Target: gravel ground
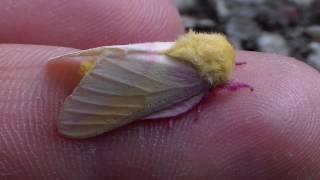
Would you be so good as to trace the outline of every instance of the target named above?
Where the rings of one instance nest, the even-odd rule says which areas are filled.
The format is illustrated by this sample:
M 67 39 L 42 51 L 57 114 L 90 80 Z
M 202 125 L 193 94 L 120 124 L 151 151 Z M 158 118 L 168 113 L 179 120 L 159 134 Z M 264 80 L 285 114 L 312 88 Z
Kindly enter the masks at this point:
M 221 32 L 226 34 L 232 42 L 235 47 L 239 49 L 259 51 L 280 54 L 294 57 L 311 65 L 320 71 L 320 0 L 175 0 L 177 6 L 181 14 L 186 30 L 192 29 L 201 32 Z

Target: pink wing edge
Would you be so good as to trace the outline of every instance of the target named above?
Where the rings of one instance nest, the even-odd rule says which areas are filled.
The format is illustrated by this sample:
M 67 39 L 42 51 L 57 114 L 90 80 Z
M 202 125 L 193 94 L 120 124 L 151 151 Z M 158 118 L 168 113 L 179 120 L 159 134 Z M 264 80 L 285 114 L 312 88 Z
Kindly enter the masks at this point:
M 190 110 L 198 104 L 203 99 L 204 95 L 204 93 L 201 93 L 201 94 L 194 96 L 191 98 L 176 104 L 170 107 L 156 113 L 150 115 L 142 119 L 143 120 L 161 119 L 166 118 L 174 117 L 182 114 L 185 113 Z

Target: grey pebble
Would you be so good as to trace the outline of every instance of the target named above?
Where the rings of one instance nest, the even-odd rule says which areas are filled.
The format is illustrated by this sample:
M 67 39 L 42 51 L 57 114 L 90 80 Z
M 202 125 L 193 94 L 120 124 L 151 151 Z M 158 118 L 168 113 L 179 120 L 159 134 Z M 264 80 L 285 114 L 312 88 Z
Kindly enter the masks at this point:
M 197 19 L 191 16 L 182 16 L 182 23 L 183 23 L 185 28 L 187 28 L 187 29 L 196 27 L 197 21 Z
M 216 22 L 213 21 L 213 20 L 205 18 L 197 18 L 190 16 L 182 16 L 182 21 L 184 25 L 184 27 L 188 29 L 203 28 L 212 29 L 216 26 Z
M 314 2 L 316 0 L 291 0 L 298 5 L 305 7 L 311 6 Z
M 314 26 L 310 26 L 305 29 L 305 33 L 310 36 L 315 40 L 316 40 L 320 41 L 320 25 L 312 25 Z
M 258 39 L 258 45 L 260 50 L 264 52 L 273 53 L 284 55 L 289 55 L 289 48 L 288 48 L 286 40 L 280 35 L 278 34 L 267 33 L 263 33 Z
M 177 7 L 180 11 L 185 11 L 191 9 L 196 8 L 197 4 L 197 0 L 174 0 L 175 3 Z
M 226 20 L 230 15 L 230 11 L 229 8 L 228 8 L 225 0 L 208 0 L 208 2 L 211 7 L 212 10 L 213 8 L 216 12 L 218 16 L 219 20 L 224 21 L 222 20 Z
M 315 68 L 319 71 L 320 71 L 320 52 L 319 54 L 315 53 L 312 53 L 307 59 L 307 63 Z
M 309 44 L 309 48 L 311 49 L 312 53 L 308 56 L 307 61 L 307 63 L 314 67 L 318 70 L 320 71 L 320 43 L 316 42 L 313 42 Z
M 260 35 L 261 31 L 261 30 L 257 24 L 253 21 L 250 20 L 250 19 L 238 17 L 233 17 L 227 22 L 226 29 L 226 33 L 233 38 L 235 38 L 241 40 L 245 40 L 254 39 Z
M 201 32 L 221 32 L 225 33 L 234 46 L 238 49 L 253 50 L 292 56 L 310 64 L 320 70 L 320 26 L 319 22 L 320 12 L 317 3 L 320 5 L 320 0 L 174 0 L 182 16 L 182 20 L 186 30 L 191 29 Z
M 320 54 L 320 43 L 318 42 L 313 42 L 309 44 L 309 47 L 313 52 L 318 53 Z

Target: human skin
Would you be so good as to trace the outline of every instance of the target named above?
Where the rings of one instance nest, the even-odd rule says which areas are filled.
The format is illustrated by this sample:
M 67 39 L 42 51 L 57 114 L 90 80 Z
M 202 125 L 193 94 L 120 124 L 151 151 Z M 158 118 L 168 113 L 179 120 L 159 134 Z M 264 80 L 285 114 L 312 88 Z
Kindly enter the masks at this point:
M 319 101 L 320 77 L 318 72 L 306 65 L 291 58 L 261 53 L 237 51 L 237 60 L 248 63 L 236 68 L 233 78 L 251 85 L 255 88 L 254 92 L 244 90 L 236 92 L 220 91 L 213 91 L 201 105 L 200 113 L 195 109 L 183 115 L 173 119 L 173 127 L 168 129 L 168 120 L 158 120 L 137 122 L 103 135 L 85 140 L 72 140 L 62 137 L 57 133 L 56 126 L 59 109 L 64 99 L 72 90 L 79 80 L 77 74 L 78 66 L 77 62 L 64 62 L 48 66 L 48 58 L 76 50 L 68 48 L 27 44 L 38 44 L 87 48 L 104 45 L 161 40 L 166 41 L 175 39 L 183 30 L 176 10 L 169 0 L 153 0 L 119 1 L 103 0 L 92 3 L 88 1 L 48 1 L 32 0 L 24 2 L 1 0 L 0 42 L 17 44 L 0 44 L 0 179 L 17 180 L 57 179 L 61 180 L 104 179 L 229 179 L 320 179 L 320 110 Z M 89 19 L 84 21 L 82 13 Z

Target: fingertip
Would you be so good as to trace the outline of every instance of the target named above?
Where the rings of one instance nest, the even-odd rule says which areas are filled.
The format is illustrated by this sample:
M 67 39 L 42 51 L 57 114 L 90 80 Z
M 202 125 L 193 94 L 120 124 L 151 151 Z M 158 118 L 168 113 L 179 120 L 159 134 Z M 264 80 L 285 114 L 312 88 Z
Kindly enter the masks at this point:
M 18 1 L 4 0 L 1 4 L 0 8 L 2 18 L 0 20 L 1 27 L 0 32 L 0 41 L 4 43 L 43 44 L 78 48 L 83 49 L 113 44 L 125 44 L 137 42 L 158 41 L 170 41 L 176 38 L 177 35 L 183 33 L 183 27 L 177 10 L 169 0 L 162 1 L 154 0 L 121 1 L 105 0 L 98 0 L 93 3 L 84 0 L 65 2 L 59 2 L 46 0 L 40 2 L 33 0 L 27 2 Z M 10 12 L 6 9 L 10 7 Z
M 273 179 L 304 177 L 314 175 L 319 171 L 319 123 L 318 103 L 319 75 L 299 63 L 292 64 L 288 58 L 270 55 L 241 52 L 238 58 L 248 60 L 247 65 L 236 70 L 235 77 L 243 82 L 252 84 L 255 89 L 254 93 L 242 92 L 217 94 L 208 98 L 203 107 L 198 122 L 193 122 L 194 116 L 199 113 L 195 109 L 176 119 L 174 127 L 170 129 L 164 128 L 167 122 L 153 121 L 141 123 L 135 123 L 121 129 L 96 138 L 79 142 L 71 141 L 58 137 L 58 133 L 54 132 L 61 103 L 75 85 L 78 78 L 79 63 L 70 61 L 66 59 L 59 62 L 46 62 L 51 57 L 63 54 L 72 50 L 48 47 L 26 46 L 11 46 L 6 47 L 2 44 L 0 54 L 2 59 L 0 63 L 6 65 L 2 73 L 3 77 L 10 77 L 10 81 L 15 82 L 0 87 L 1 101 L 5 103 L 0 114 L 1 125 L 0 130 L 0 144 L 4 150 L 6 166 L 4 172 L 10 174 L 13 179 L 70 179 L 89 178 L 123 179 L 127 178 L 146 179 L 154 178 L 163 179 L 170 177 L 174 179 L 206 179 L 213 176 L 220 179 L 263 178 L 271 177 Z M 1 83 L 7 83 L 7 79 L 0 79 Z M 0 173 L 0 179 L 7 176 Z M 12 173 L 11 169 L 20 169 Z

